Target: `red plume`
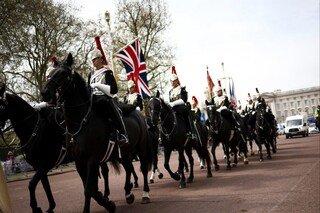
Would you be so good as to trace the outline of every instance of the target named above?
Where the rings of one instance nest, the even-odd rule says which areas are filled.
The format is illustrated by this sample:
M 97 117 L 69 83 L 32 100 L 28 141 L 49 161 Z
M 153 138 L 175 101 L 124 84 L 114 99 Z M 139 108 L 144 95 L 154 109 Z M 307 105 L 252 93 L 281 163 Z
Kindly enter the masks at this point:
M 174 64 L 172 67 L 172 74 L 176 74 L 177 76 L 176 70 Z
M 95 36 L 95 40 L 97 49 L 99 49 L 102 55 L 102 57 L 106 63 L 107 65 L 108 63 L 108 62 L 106 58 L 103 50 L 101 45 L 100 38 L 99 36 Z
M 194 96 L 192 96 L 192 100 L 194 100 L 195 104 L 196 107 L 198 105 L 198 101 L 196 97 Z

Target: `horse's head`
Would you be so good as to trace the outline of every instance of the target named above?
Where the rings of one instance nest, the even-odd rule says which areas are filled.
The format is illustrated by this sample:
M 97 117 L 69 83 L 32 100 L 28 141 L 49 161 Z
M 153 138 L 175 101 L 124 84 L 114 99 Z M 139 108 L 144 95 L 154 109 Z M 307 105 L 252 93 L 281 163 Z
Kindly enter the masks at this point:
M 8 103 L 6 99 L 5 88 L 5 84 L 1 84 L 0 93 L 0 128 L 2 129 L 5 125 L 6 120 L 8 119 L 8 113 L 9 115 L 8 111 L 7 113 Z
M 64 96 L 68 94 L 70 88 L 71 88 L 73 77 L 73 72 L 71 67 L 73 63 L 73 58 L 71 54 L 69 53 L 68 57 L 64 63 L 57 64 L 55 68 L 52 72 L 50 77 L 47 81 L 41 92 L 44 101 L 48 102 L 52 102 L 56 100 L 58 94 L 59 99 Z
M 256 120 L 256 126 L 262 129 L 263 129 L 263 127 L 265 124 L 265 119 L 266 107 L 262 104 L 260 102 L 256 108 L 256 114 L 255 112 Z
M 217 111 L 217 107 L 206 101 L 206 106 L 207 104 L 206 108 L 208 117 L 208 120 L 210 124 L 211 128 L 216 129 L 217 127 L 217 123 L 218 115 L 217 117 L 218 112 Z
M 158 124 L 160 120 L 160 114 L 162 106 L 161 100 L 159 96 L 160 96 L 159 91 L 157 91 L 157 95 L 156 96 L 151 98 L 149 102 L 148 106 L 150 113 L 151 118 L 154 125 L 158 125 Z

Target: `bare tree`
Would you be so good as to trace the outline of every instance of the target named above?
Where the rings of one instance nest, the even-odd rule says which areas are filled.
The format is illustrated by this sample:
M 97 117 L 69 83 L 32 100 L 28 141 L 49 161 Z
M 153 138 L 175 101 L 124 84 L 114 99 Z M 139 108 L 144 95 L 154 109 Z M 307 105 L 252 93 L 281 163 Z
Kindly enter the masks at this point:
M 117 50 L 121 48 L 137 37 L 139 38 L 145 58 L 147 64 L 148 72 L 149 86 L 151 90 L 159 89 L 163 91 L 163 87 L 167 82 L 164 78 L 165 72 L 170 69 L 174 56 L 172 52 L 172 48 L 165 39 L 165 31 L 170 26 L 171 22 L 165 2 L 161 0 L 135 0 L 129 1 L 123 0 L 119 0 L 117 4 L 117 8 L 115 20 L 115 27 L 113 31 L 113 38 L 115 50 Z
M 73 7 L 69 4 L 52 2 L 52 0 L 2 0 L 0 4 L 1 8 L 0 19 L 0 67 L 2 71 L 7 77 L 7 88 L 31 101 L 39 101 L 40 97 L 39 93 L 46 78 L 45 73 L 50 63 L 50 57 L 55 56 L 58 58 L 65 57 L 68 52 L 72 52 L 77 60 L 75 69 L 81 72 L 89 69 L 87 62 L 88 54 L 93 48 L 93 40 L 92 40 L 94 28 L 94 23 L 90 22 L 84 22 L 75 16 L 77 9 Z

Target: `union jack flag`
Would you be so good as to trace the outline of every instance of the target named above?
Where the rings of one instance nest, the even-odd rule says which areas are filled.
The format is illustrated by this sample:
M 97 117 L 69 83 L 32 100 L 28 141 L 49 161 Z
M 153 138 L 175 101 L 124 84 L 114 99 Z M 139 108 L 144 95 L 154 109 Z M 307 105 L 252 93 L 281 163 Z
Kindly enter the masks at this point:
M 144 99 L 148 98 L 151 96 L 151 92 L 149 88 L 148 89 L 147 73 L 147 69 L 145 61 L 144 56 L 140 47 L 138 38 L 137 38 L 130 44 L 126 46 L 115 55 L 123 62 L 123 63 L 125 67 L 127 75 L 127 79 L 130 80 L 130 79 L 134 81 L 135 85 L 136 92 L 140 94 L 143 98 Z

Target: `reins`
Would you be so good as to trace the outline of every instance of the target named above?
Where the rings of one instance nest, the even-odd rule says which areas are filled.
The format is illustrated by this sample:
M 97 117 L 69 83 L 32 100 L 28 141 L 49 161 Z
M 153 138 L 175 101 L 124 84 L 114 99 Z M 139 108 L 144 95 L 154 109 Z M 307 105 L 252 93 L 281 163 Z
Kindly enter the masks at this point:
M 169 110 L 166 115 L 164 119 L 162 120 L 160 116 L 161 123 L 160 126 L 159 130 L 160 128 L 161 133 L 165 135 L 168 140 L 175 129 L 177 124 L 177 119 L 175 114 L 172 108 L 169 108 Z M 169 116 L 170 113 L 170 111 L 173 116 L 174 121 L 173 122 L 173 126 L 170 132 L 168 134 L 168 132 L 164 126 L 165 121 L 166 121 Z M 161 109 L 163 109 L 162 106 Z

